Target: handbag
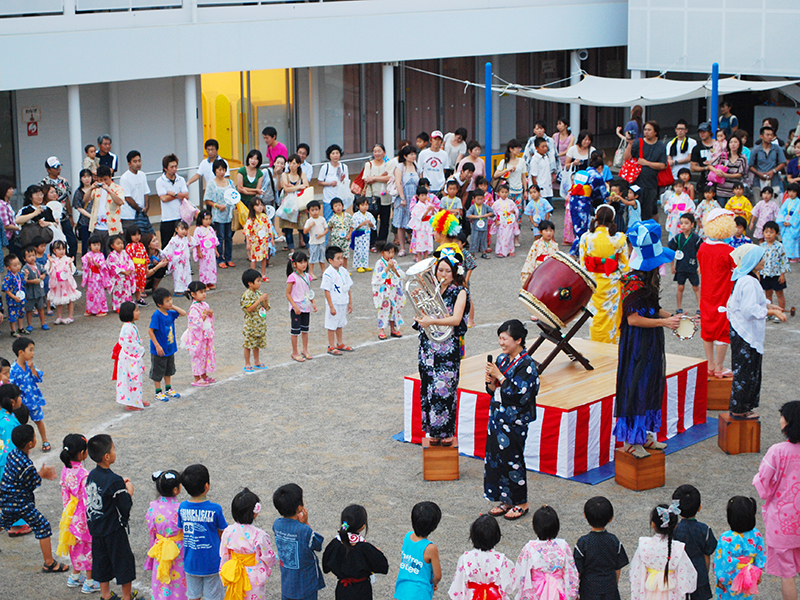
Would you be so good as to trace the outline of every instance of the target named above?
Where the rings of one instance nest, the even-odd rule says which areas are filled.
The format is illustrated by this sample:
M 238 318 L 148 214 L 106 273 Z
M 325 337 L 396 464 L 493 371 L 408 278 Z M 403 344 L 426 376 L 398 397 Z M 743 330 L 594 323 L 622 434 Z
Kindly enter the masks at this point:
M 37 237 L 41 237 L 48 244 L 53 241 L 54 233 L 50 227 L 41 227 L 38 222 L 29 222 L 22 224 L 17 240 L 19 247 L 24 249 L 28 246 L 32 245 L 33 240 Z
M 314 189 L 310 186 L 297 193 L 296 194 L 297 210 L 302 211 L 307 209 L 307 205 L 310 201 L 314 200 Z
M 642 171 L 642 167 L 637 160 L 632 158 L 626 161 L 625 161 L 620 170 L 619 175 L 630 184 L 633 184 L 638 178 Z M 639 153 L 639 157 L 641 157 L 643 146 L 643 140 L 640 138 Z
M 664 187 L 671 186 L 674 182 L 674 178 L 671 167 L 667 166 L 664 170 L 658 171 L 657 176 L 657 185 L 660 187 Z
M 353 204 L 355 196 L 350 187 L 345 179 L 345 181 L 338 181 L 336 188 L 336 196 L 342 200 L 345 210 L 351 207 Z
M 624 153 L 627 146 L 627 139 L 622 139 L 615 152 L 614 157 L 612 162 L 612 166 L 619 169 L 623 166 L 624 162 Z
M 714 171 L 709 171 L 707 175 L 707 180 L 712 182 L 716 184 L 722 184 L 726 181 L 725 177 L 718 175 Z M 728 165 L 722 165 L 720 166 L 716 166 L 716 168 L 724 172 L 728 172 Z
M 366 186 L 364 179 L 364 167 L 360 172 L 351 184 L 350 187 L 350 191 L 355 195 L 361 195 L 364 190 Z
M 507 178 L 500 176 L 493 176 L 490 182 L 490 186 L 492 190 L 496 190 L 499 185 L 503 183 L 507 183 Z M 502 159 L 498 165 L 497 170 L 504 168 L 505 163 L 505 159 Z

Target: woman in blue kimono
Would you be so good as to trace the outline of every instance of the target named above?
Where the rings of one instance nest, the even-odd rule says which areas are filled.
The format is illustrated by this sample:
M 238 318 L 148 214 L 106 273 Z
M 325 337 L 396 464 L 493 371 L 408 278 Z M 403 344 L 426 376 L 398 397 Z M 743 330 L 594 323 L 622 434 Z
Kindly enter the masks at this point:
M 496 517 L 503 516 L 508 520 L 517 520 L 529 512 L 524 452 L 529 423 L 536 419 L 536 398 L 539 388 L 539 380 L 536 364 L 524 349 L 527 331 L 521 321 L 513 319 L 503 323 L 498 329 L 499 345 L 503 352 L 494 363 L 487 362 L 485 379 L 487 393 L 493 395 L 485 450 L 484 495 L 486 499 L 500 504 L 490 510 L 489 514 Z
M 589 167 L 585 170 L 578 171 L 573 177 L 573 183 L 570 191 L 569 206 L 573 229 L 574 239 L 570 252 L 574 256 L 578 255 L 581 236 L 588 231 L 592 213 L 594 208 L 605 203 L 609 194 L 603 176 L 596 170 L 602 167 L 604 156 L 603 151 L 593 151 L 589 160 Z

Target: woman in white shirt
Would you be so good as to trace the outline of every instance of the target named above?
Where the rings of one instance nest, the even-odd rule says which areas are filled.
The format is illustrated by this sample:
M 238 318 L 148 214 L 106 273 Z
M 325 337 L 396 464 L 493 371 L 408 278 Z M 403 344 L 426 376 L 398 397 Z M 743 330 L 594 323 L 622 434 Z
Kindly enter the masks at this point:
M 565 167 L 570 169 L 573 172 L 587 168 L 589 159 L 592 153 L 596 150 L 592 145 L 592 137 L 588 130 L 581 130 L 578 135 L 576 143 L 567 150 L 566 156 Z
M 385 147 L 378 143 L 373 148 L 373 159 L 365 163 L 363 179 L 365 184 L 364 196 L 368 198 L 374 198 L 377 205 L 380 226 L 375 241 L 387 241 L 390 222 L 392 201 L 391 196 L 386 193 L 386 185 L 390 177 L 386 155 Z
M 337 144 L 333 144 L 326 149 L 326 158 L 330 161 L 321 167 L 318 177 L 318 182 L 323 188 L 323 216 L 326 222 L 332 217 L 333 211 L 330 204 L 333 198 L 337 197 L 336 189 L 339 184 L 346 181 L 349 176 L 348 166 L 340 162 L 341 156 L 343 152 L 341 147 Z
M 444 138 L 443 143 L 443 148 L 448 155 L 449 163 L 454 167 L 445 170 L 446 179 L 453 174 L 455 166 L 466 156 L 467 150 L 467 146 L 465 141 L 468 135 L 467 129 L 460 127 L 452 133 L 447 133 Z

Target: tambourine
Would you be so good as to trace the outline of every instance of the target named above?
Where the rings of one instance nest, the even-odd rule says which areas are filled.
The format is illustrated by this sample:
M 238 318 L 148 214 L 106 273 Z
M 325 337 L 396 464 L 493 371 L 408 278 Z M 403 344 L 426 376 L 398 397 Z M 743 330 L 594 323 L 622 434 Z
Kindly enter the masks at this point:
M 265 207 L 265 211 L 264 211 L 266 216 L 270 221 L 275 217 L 276 211 L 275 207 L 271 205 L 269 205 Z
M 693 338 L 698 328 L 697 324 L 689 316 L 683 315 L 677 328 L 672 333 L 682 341 Z
M 224 191 L 223 196 L 225 203 L 231 206 L 235 206 L 241 201 L 241 195 L 235 188 L 229 187 Z

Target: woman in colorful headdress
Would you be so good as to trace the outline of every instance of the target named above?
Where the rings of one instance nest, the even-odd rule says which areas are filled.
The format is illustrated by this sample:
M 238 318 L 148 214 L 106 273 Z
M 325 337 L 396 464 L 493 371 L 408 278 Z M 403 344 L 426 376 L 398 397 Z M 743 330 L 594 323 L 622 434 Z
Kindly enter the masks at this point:
M 436 318 L 429 316 L 417 317 L 413 326 L 419 333 L 419 369 L 421 384 L 420 388 L 422 419 L 422 427 L 434 445 L 442 444 L 448 446 L 452 444 L 457 420 L 457 393 L 462 353 L 463 337 L 467 330 L 467 319 L 470 307 L 469 293 L 464 282 L 463 255 L 448 245 L 433 253 L 437 259 L 435 273 L 441 295 L 449 316 L 442 318 Z M 445 341 L 437 342 L 429 338 L 424 328 L 431 325 L 448 326 L 453 327 L 453 333 Z
M 440 210 L 432 217 L 430 221 L 433 231 L 434 240 L 437 251 L 441 251 L 445 248 L 449 248 L 455 253 L 460 253 L 460 248 L 455 240 L 460 233 L 462 229 L 458 219 L 455 215 L 446 210 Z
M 588 168 L 575 173 L 570 191 L 569 206 L 573 229 L 574 237 L 570 252 L 574 256 L 578 255 L 581 236 L 588 231 L 593 209 L 593 205 L 598 206 L 604 203 L 609 195 L 605 182 L 596 169 L 603 164 L 603 152 L 594 150 L 591 155 Z

